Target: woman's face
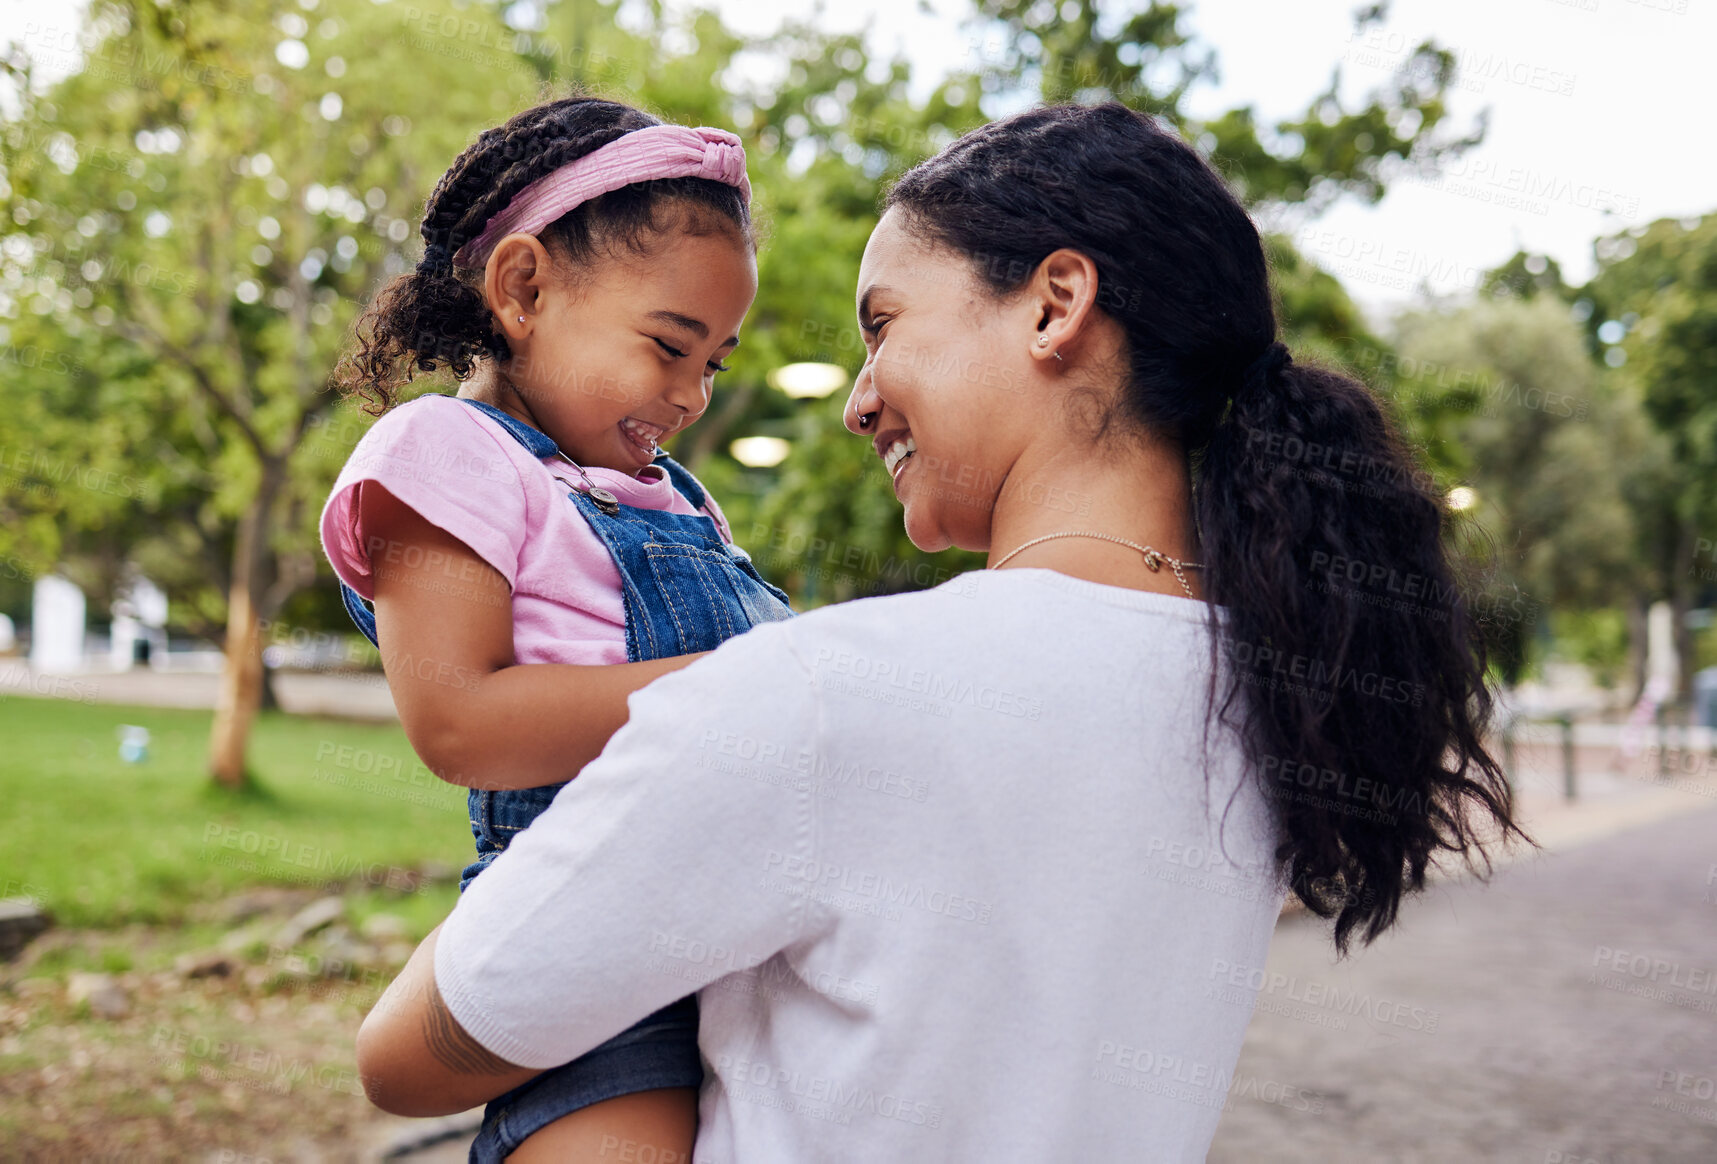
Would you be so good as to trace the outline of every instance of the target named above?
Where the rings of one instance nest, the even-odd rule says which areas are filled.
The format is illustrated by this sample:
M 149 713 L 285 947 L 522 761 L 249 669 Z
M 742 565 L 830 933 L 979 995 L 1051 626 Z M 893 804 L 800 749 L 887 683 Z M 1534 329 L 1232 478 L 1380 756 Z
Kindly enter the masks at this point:
M 1043 362 L 1031 355 L 1039 321 L 1032 296 L 999 301 L 980 280 L 971 258 L 912 233 L 899 210 L 890 210 L 877 225 L 865 249 L 858 280 L 858 322 L 866 340 L 867 358 L 850 394 L 844 417 L 848 430 L 871 439 L 902 503 L 906 533 L 917 547 L 930 553 L 952 546 L 981 551 L 989 547 L 991 516 L 999 488 L 1035 431 L 1046 425 Z M 857 420 L 868 412 L 876 415 L 864 429 Z

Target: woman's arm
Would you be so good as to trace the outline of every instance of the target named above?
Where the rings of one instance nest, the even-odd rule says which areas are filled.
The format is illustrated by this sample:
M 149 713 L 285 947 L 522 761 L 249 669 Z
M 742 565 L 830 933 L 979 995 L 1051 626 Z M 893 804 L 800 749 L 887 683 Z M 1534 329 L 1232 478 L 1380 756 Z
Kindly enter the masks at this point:
M 366 1020 L 357 1045 L 366 1094 L 388 1111 L 413 1115 L 457 1111 L 511 1088 L 534 1070 L 574 1060 L 645 1017 L 727 975 L 759 966 L 780 951 L 827 933 L 836 920 L 768 869 L 820 867 L 820 802 L 809 782 L 762 780 L 709 768 L 706 741 L 712 731 L 771 743 L 786 757 L 828 756 L 814 675 L 787 637 L 788 623 L 775 623 L 735 638 L 703 665 L 651 684 L 633 699 L 632 716 L 607 749 L 492 864 L 416 954 Z
M 394 1115 L 417 1117 L 459 1113 L 502 1094 L 540 1073 L 540 1069 L 519 1067 L 499 1058 L 476 1042 L 449 1013 L 438 991 L 434 971 L 434 951 L 441 926 L 431 931 L 364 1020 L 356 1041 L 357 1066 L 368 1098 L 374 1105 Z
M 459 539 L 434 525 L 372 480 L 362 486 L 357 503 L 374 565 L 375 609 L 384 670 L 406 734 L 420 757 L 441 778 L 466 787 L 494 789 L 532 787 L 570 779 L 598 754 L 628 717 L 627 696 L 659 676 L 687 665 L 707 652 L 645 662 L 609 665 L 515 664 L 511 594 L 505 578 Z

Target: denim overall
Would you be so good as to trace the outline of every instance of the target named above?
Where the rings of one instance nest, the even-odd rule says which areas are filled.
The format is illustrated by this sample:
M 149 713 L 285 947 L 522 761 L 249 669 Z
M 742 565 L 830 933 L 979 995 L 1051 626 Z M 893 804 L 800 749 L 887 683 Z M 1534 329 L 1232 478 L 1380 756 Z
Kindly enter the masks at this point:
M 764 581 L 744 551 L 724 543 L 712 517 L 664 512 L 597 500 L 576 487 L 566 494 L 609 549 L 622 580 L 628 660 L 636 662 L 708 650 L 759 623 L 791 617 L 786 593 Z M 611 1097 L 654 1088 L 701 1085 L 703 1074 L 696 1041 L 696 996 L 691 994 L 653 1014 L 573 1062 L 551 1070 L 490 1102 L 469 1158 L 473 1163 L 504 1160 L 529 1135 L 564 1115 Z M 460 892 L 546 808 L 566 782 L 539 787 L 493 791 L 472 789 L 467 800 L 478 858 L 463 871 Z M 488 405 L 464 400 L 503 426 L 527 451 L 541 460 L 559 451 L 551 437 Z M 705 509 L 705 491 L 688 471 L 663 452 L 656 459 L 677 489 L 699 510 Z M 360 596 L 342 584 L 342 600 L 359 629 L 376 644 L 375 618 Z

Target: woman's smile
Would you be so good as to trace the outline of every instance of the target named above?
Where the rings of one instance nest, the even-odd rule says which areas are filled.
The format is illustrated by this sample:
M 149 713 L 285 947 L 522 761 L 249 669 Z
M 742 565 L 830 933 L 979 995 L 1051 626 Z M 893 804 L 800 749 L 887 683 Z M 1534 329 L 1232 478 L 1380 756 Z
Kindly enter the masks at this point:
M 884 463 L 893 480 L 897 483 L 904 465 L 916 453 L 916 444 L 914 438 L 909 434 L 902 439 L 896 439 L 884 453 Z

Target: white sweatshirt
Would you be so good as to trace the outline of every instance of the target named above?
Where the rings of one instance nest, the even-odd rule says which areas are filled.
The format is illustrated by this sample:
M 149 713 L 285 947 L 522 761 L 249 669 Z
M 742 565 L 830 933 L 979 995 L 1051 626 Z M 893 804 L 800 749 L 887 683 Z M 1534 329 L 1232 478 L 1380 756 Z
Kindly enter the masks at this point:
M 709 1164 L 838 1161 L 1198 1161 L 1209 1147 L 1229 1087 L 1284 888 L 1271 856 L 1277 830 L 1229 732 L 1215 729 L 1201 752 L 1210 646 L 1201 602 L 1080 581 L 1042 568 L 966 573 L 931 591 L 855 601 L 754 629 L 631 696 L 629 723 L 465 894 L 443 929 L 434 961 L 438 985 L 456 1019 L 487 1048 L 516 1065 L 549 1067 L 576 1057 L 678 997 L 697 990 L 705 1071 L 695 1162 Z

